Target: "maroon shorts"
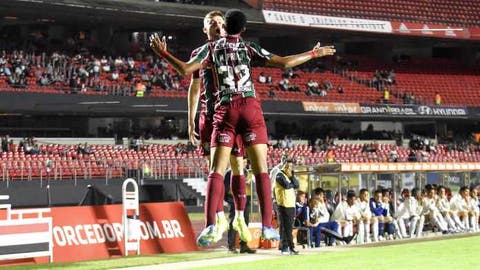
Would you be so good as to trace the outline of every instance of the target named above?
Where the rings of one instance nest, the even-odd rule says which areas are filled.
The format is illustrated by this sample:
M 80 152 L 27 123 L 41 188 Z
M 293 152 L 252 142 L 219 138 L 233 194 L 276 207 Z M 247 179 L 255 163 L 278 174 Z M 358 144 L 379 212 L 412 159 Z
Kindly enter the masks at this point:
M 206 115 L 205 112 L 201 111 L 200 113 L 199 120 L 199 133 L 200 139 L 201 149 L 203 156 L 209 156 L 210 154 L 210 146 L 211 138 L 213 130 L 213 117 L 209 116 Z
M 233 147 L 237 134 L 241 135 L 245 147 L 257 144 L 267 144 L 268 142 L 267 131 L 260 102 L 256 98 L 250 97 L 244 98 L 240 95 L 236 95 L 229 104 L 222 105 L 217 108 L 214 115 L 213 132 L 211 140 L 211 147 L 224 146 Z

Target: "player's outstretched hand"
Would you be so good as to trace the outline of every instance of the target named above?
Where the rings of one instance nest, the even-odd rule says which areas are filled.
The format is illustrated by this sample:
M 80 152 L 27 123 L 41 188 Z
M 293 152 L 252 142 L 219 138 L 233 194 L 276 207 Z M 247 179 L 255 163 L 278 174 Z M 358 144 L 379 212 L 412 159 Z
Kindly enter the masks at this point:
M 334 46 L 320 46 L 320 45 L 319 41 L 315 46 L 312 51 L 315 55 L 316 57 L 320 57 L 327 56 L 335 54 L 336 51 Z
M 156 33 L 150 36 L 150 46 L 155 53 L 159 55 L 162 55 L 166 50 L 167 52 L 167 45 L 166 38 L 164 35 L 161 39 L 157 33 Z

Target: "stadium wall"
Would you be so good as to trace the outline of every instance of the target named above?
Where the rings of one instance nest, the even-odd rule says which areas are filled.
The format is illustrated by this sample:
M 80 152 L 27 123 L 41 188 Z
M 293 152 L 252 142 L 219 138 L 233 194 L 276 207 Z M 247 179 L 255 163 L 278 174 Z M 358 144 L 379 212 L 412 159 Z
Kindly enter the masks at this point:
M 32 207 L 78 205 L 97 205 L 121 203 L 121 194 L 123 179 L 116 179 L 108 180 L 108 182 L 96 179 L 97 180 L 71 180 L 49 181 L 44 180 L 18 181 L 6 181 L 0 182 L 0 186 L 1 194 L 11 196 L 9 202 L 13 208 L 24 207 Z M 144 185 L 139 185 L 140 202 L 151 202 L 182 201 L 187 205 L 195 205 L 201 196 L 183 183 L 181 179 L 173 179 L 158 181 L 149 183 Z

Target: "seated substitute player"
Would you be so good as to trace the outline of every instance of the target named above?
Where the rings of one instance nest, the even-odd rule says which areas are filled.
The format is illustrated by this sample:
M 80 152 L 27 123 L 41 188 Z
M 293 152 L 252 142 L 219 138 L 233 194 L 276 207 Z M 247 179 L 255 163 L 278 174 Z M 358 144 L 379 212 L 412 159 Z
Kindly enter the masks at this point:
M 448 233 L 448 224 L 443 217 L 437 205 L 436 189 L 431 185 L 427 185 L 425 188 L 426 192 L 426 197 L 423 199 L 425 211 L 425 215 L 428 215 L 429 218 L 433 224 L 437 226 L 444 234 Z
M 385 224 L 389 224 L 388 227 L 388 231 L 389 235 L 393 233 L 393 228 L 390 224 L 386 219 L 386 213 L 388 210 L 386 205 L 384 205 L 383 196 L 382 190 L 376 190 L 374 193 L 374 197 L 370 199 L 370 209 L 372 214 L 376 221 L 375 222 L 373 230 L 373 238 L 375 243 L 379 240 L 383 240 Z
M 353 229 L 354 225 L 362 223 L 360 211 L 356 203 L 356 195 L 354 190 L 349 190 L 346 197 L 347 197 L 346 201 L 341 201 L 337 206 L 331 218 L 331 220 L 338 222 L 343 229 L 342 234 L 343 237 L 346 237 L 354 235 L 354 231 Z
M 325 237 L 325 241 L 328 246 L 332 246 L 335 240 L 335 239 L 343 241 L 348 245 L 356 235 L 354 234 L 348 237 L 344 237 L 338 233 L 339 224 L 335 221 L 330 221 L 330 214 L 327 208 L 324 197 L 325 193 L 322 188 L 316 188 L 313 192 L 313 197 L 309 204 L 308 211 L 308 224 L 310 227 L 311 238 L 314 242 L 315 247 L 320 247 L 321 237 L 321 233 L 323 233 Z
M 446 189 L 444 186 L 440 186 L 439 185 L 438 190 L 439 197 L 437 201 L 438 209 L 449 226 L 452 231 L 456 232 L 460 232 L 465 230 L 465 228 L 459 217 L 456 212 L 452 209 L 450 201 L 447 196 Z
M 371 242 L 370 235 L 370 224 L 373 223 L 374 229 L 373 227 L 374 240 L 377 240 L 378 230 L 375 230 L 375 226 L 377 226 L 376 219 L 373 219 L 369 204 L 369 194 L 368 190 L 363 188 L 359 192 L 359 197 L 356 203 L 360 211 L 361 216 L 361 220 L 363 225 L 358 227 L 358 233 L 357 242 L 361 244 L 363 243 L 367 243 Z
M 332 46 L 320 47 L 318 43 L 312 51 L 285 57 L 276 56 L 255 44 L 244 41 L 240 35 L 245 29 L 246 17 L 240 10 L 228 10 L 226 16 L 226 26 L 227 36 L 215 42 L 213 47 L 205 45 L 196 58 L 187 63 L 181 61 L 167 51 L 165 38 L 161 39 L 155 34 L 151 39 L 151 46 L 155 53 L 168 61 L 180 74 L 189 74 L 199 69 L 204 65 L 211 63 L 215 71 L 216 93 L 218 97 L 215 107 L 214 122 L 214 129 L 211 144 L 215 149 L 212 153 L 212 163 L 210 169 L 209 180 L 213 183 L 221 182 L 228 163 L 228 158 L 232 149 L 235 136 L 241 134 L 245 143 L 255 176 L 262 217 L 262 239 L 278 239 L 278 234 L 271 225 L 272 217 L 272 206 L 271 184 L 269 180 L 267 162 L 267 147 L 268 139 L 262 110 L 259 102 L 255 97 L 255 91 L 251 79 L 250 61 L 255 57 L 260 57 L 266 60 L 268 65 L 280 67 L 294 67 L 314 58 L 335 54 L 335 50 Z M 199 239 L 213 239 L 205 242 L 213 242 L 215 231 L 215 223 L 211 222 L 202 232 Z M 219 196 L 210 196 L 211 204 L 216 205 Z M 211 192 L 216 193 L 217 184 L 213 184 Z

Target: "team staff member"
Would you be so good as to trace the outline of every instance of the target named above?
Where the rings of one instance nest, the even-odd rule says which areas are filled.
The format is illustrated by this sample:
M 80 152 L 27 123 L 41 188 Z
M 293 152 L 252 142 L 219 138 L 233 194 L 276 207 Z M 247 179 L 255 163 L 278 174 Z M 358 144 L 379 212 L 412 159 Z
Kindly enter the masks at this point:
M 296 198 L 295 189 L 299 187 L 298 181 L 295 177 L 293 171 L 293 160 L 288 159 L 276 177 L 276 180 L 274 186 L 274 190 L 278 212 L 278 217 L 280 232 L 280 237 L 282 254 L 290 254 L 295 255 L 299 253 L 294 247 L 292 233 L 295 214 Z

